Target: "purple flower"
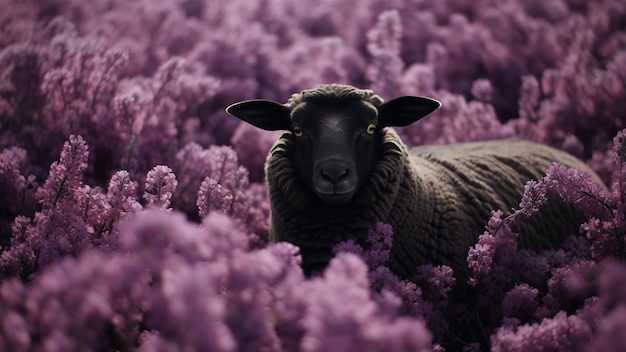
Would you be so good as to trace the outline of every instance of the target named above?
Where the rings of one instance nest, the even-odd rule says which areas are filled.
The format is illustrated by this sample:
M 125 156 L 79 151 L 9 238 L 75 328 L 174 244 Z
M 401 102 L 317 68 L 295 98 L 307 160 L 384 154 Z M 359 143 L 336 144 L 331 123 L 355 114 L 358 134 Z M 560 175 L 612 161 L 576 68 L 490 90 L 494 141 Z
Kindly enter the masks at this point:
M 0 287 L 0 303 L 2 307 L 0 310 L 0 347 L 4 350 L 26 351 L 32 347 L 31 338 L 29 332 L 29 321 L 24 315 L 24 301 L 25 287 L 18 279 L 11 279 L 3 282 Z
M 247 170 L 238 164 L 237 156 L 233 149 L 225 146 L 221 147 L 213 146 L 208 149 L 204 149 L 197 144 L 189 143 L 177 155 L 177 174 L 183 175 L 179 183 L 179 194 L 174 199 L 174 205 L 189 213 L 197 206 L 202 217 L 212 210 L 220 210 L 225 213 L 247 221 L 247 191 L 249 184 Z M 194 207 L 191 206 L 192 199 Z
M 596 263 L 587 261 L 582 261 L 576 263 L 552 270 L 551 277 L 547 282 L 548 287 L 548 291 L 546 295 L 543 299 L 545 308 L 554 313 L 561 310 L 571 312 L 582 306 L 583 301 L 595 293 L 594 283 L 596 272 Z
M 538 108 L 541 95 L 540 86 L 538 80 L 533 76 L 522 76 L 522 84 L 520 90 L 520 95 L 518 104 L 519 106 L 519 115 L 520 119 L 528 121 L 536 121 L 537 117 L 537 108 Z
M 170 168 L 164 165 L 158 165 L 148 172 L 145 184 L 143 197 L 148 206 L 158 207 L 166 209 L 169 207 L 171 199 L 175 191 L 178 184 L 176 177 Z
M 88 149 L 84 140 L 79 136 L 72 136 L 65 144 L 59 161 L 50 165 L 50 172 L 43 186 L 36 191 L 42 207 L 41 211 L 35 213 L 32 219 L 20 216 L 14 219 L 13 231 L 10 248 L 1 254 L 2 270 L 6 276 L 18 275 L 23 278 L 35 274 L 42 268 L 65 256 L 77 256 L 83 251 L 96 244 L 104 249 L 112 245 L 104 236 L 110 229 L 107 224 L 107 215 L 112 207 L 100 190 L 84 185 L 82 181 L 84 171 L 87 167 Z
M 515 318 L 519 321 L 527 321 L 534 317 L 537 308 L 539 304 L 537 300 L 538 293 L 538 289 L 530 287 L 528 284 L 516 284 L 511 290 L 507 292 L 502 302 L 502 308 L 505 319 Z
M 351 240 L 339 243 L 333 248 L 333 252 L 338 255 L 343 252 L 360 256 L 367 264 L 369 269 L 368 276 L 370 286 L 376 293 L 373 298 L 388 311 L 398 311 L 399 314 L 403 315 L 423 318 L 437 339 L 441 339 L 447 331 L 448 325 L 443 317 L 443 313 L 448 307 L 448 295 L 455 281 L 452 269 L 445 266 L 436 267 L 429 265 L 417 267 L 414 282 L 400 279 L 385 266 L 390 254 L 393 243 L 393 229 L 387 224 L 377 222 L 369 231 L 367 239 L 368 246 L 365 248 Z
M 247 168 L 250 173 L 249 177 L 251 182 L 263 182 L 264 178 L 264 174 L 263 170 L 267 154 L 270 149 L 283 132 L 279 131 L 268 132 L 257 128 L 247 123 L 240 123 L 233 135 L 230 141 L 235 152 L 236 152 L 239 163 Z
M 14 147 L 3 150 L 0 154 L 0 212 L 7 215 L 0 218 L 0 238 L 4 238 L 4 241 L 0 241 L 0 246 L 6 246 L 11 237 L 11 223 L 14 217 L 19 215 L 28 216 L 32 215 L 35 211 L 37 203 L 36 197 L 36 190 L 38 186 L 35 175 L 29 174 L 26 168 L 28 164 L 26 151 L 20 148 Z
M 516 328 L 510 328 L 504 327 L 499 329 L 492 337 L 492 351 L 541 351 L 545 350 L 568 351 L 579 351 L 593 335 L 591 326 L 578 316 L 568 316 L 563 312 L 559 312 L 553 318 L 545 319 L 540 324 L 526 325 Z
M 400 41 L 402 29 L 400 16 L 398 12 L 393 10 L 380 13 L 376 26 L 368 32 L 367 36 L 368 40 L 367 49 L 372 58 L 372 62 L 366 72 L 367 77 L 371 84 L 372 89 L 384 98 L 389 99 L 398 96 L 399 88 L 399 80 L 404 64 L 400 56 L 401 45 Z
M 606 308 L 611 308 L 626 304 L 626 277 L 626 267 L 624 262 L 612 259 L 608 259 L 600 263 L 600 273 L 598 279 L 597 277 L 598 294 Z
M 543 189 L 543 185 L 534 180 L 529 180 L 524 187 L 524 192 L 521 201 L 519 205 L 520 211 L 523 215 L 528 216 L 538 212 L 541 206 L 547 202 L 547 198 L 545 189 Z
M 204 217 L 213 211 L 220 211 L 225 214 L 230 214 L 232 209 L 233 196 L 231 192 L 220 184 L 215 180 L 207 176 L 202 183 L 198 192 L 198 196 L 197 205 L 199 209 L 199 216 Z
M 592 338 L 587 344 L 585 351 L 612 351 L 617 352 L 623 349 L 626 345 L 626 338 L 624 334 L 624 328 L 626 328 L 626 306 L 622 305 L 616 308 L 600 320 Z
M 181 349 L 220 351 L 233 351 L 236 345 L 235 341 L 228 328 L 223 321 L 226 310 L 224 299 L 220 294 L 219 287 L 214 278 L 207 274 L 207 269 L 202 264 L 188 265 L 173 261 L 161 269 L 157 286 L 150 296 L 148 309 L 150 313 L 149 326 L 158 331 L 162 339 Z M 160 346 L 165 341 L 159 341 Z
M 488 80 L 484 79 L 480 79 L 473 82 L 471 90 L 473 97 L 477 100 L 484 103 L 490 103 L 492 100 L 493 92 L 493 88 Z
M 591 175 L 583 171 L 574 169 L 569 169 L 562 165 L 554 163 L 546 172 L 546 175 L 542 181 L 545 185 L 544 187 L 549 191 L 557 194 L 565 201 L 573 204 L 589 215 L 606 216 L 607 206 L 610 205 L 608 195 L 603 186 L 595 182 L 592 179 Z
M 128 172 L 124 170 L 116 172 L 110 179 L 107 191 L 106 198 L 111 207 L 111 211 L 109 215 L 109 220 L 111 225 L 115 223 L 125 216 L 133 213 L 137 210 L 139 206 L 136 199 L 136 182 L 132 181 Z
M 492 276 L 491 274 L 493 270 L 506 267 L 514 260 L 517 247 L 517 234 L 511 230 L 511 226 L 513 218 L 509 217 L 502 220 L 502 211 L 499 210 L 493 213 L 488 223 L 487 230 L 484 234 L 480 235 L 477 243 L 469 249 L 467 261 L 471 274 L 470 285 L 477 285 L 480 280 L 486 280 L 491 283 Z
M 101 343 L 107 326 L 112 323 L 115 317 L 126 318 L 133 314 L 137 314 L 137 292 L 147 281 L 142 269 L 130 260 L 122 258 L 110 259 L 98 253 L 91 252 L 78 259 L 64 259 L 48 270 L 24 288 L 11 281 L 3 282 L 1 289 L 3 306 L 6 311 L 4 322 L 0 328 L 0 334 L 9 338 L 0 340 L 10 350 L 45 349 L 52 347 L 62 349 L 89 349 Z M 111 335 L 123 334 L 112 324 Z M 23 292 L 19 300 L 11 297 L 18 292 Z M 121 309 L 121 306 L 132 307 L 127 310 Z
M 341 254 L 331 261 L 322 278 L 315 279 L 302 287 L 308 295 L 305 312 L 300 323 L 304 331 L 299 348 L 304 351 L 322 351 L 330 349 L 353 350 L 358 349 L 373 350 L 392 347 L 399 350 L 429 350 L 431 345 L 431 336 L 420 321 L 403 318 L 392 320 L 390 316 L 380 311 L 375 302 L 371 300 L 367 279 L 367 268 L 359 258 L 351 254 Z
M 70 136 L 69 140 L 64 145 L 59 161 L 53 163 L 50 167 L 49 175 L 44 184 L 38 191 L 38 197 L 43 206 L 44 210 L 54 210 L 57 204 L 61 201 L 72 197 L 72 191 L 80 187 L 84 171 L 87 167 L 87 160 L 89 154 L 87 144 L 81 136 Z
M 388 261 L 391 252 L 393 235 L 393 230 L 390 225 L 378 222 L 369 230 L 367 240 L 369 245 L 365 254 L 365 258 L 369 266 L 373 268 L 383 265 Z
M 424 298 L 430 302 L 436 305 L 437 308 L 443 310 L 446 308 L 448 301 L 448 297 L 456 281 L 452 268 L 444 265 L 440 266 L 423 265 L 417 268 L 416 281 L 421 287 Z
M 153 3 L 67 0 L 5 3 L 0 4 L 0 333 L 0 350 L 177 350 L 181 348 L 227 350 L 417 349 L 520 349 L 623 350 L 623 266 L 626 226 L 624 161 L 626 94 L 625 8 L 620 0 L 578 1 L 509 1 L 496 7 L 465 0 L 443 2 L 366 0 L 358 4 L 328 0 L 305 3 L 279 0 L 258 2 L 182 0 Z M 444 103 L 439 112 L 399 131 L 408 145 L 438 144 L 508 138 L 527 139 L 565 150 L 588 162 L 608 188 L 579 171 L 553 166 L 545 178 L 528 184 L 518 209 L 509 219 L 496 212 L 485 232 L 468 252 L 471 285 L 467 305 L 456 305 L 452 272 L 446 267 L 421 266 L 412 281 L 402 281 L 385 266 L 392 247 L 392 230 L 375 223 L 364 243 L 346 242 L 336 247 L 337 260 L 322 277 L 304 278 L 297 248 L 285 243 L 268 244 L 269 199 L 263 181 L 264 156 L 277 135 L 261 132 L 226 115 L 224 107 L 239 100 L 259 98 L 286 101 L 293 92 L 331 81 L 369 87 L 387 99 L 402 95 L 429 95 Z M 540 211 L 549 193 L 582 210 L 581 235 L 566 240 L 560 248 L 539 253 L 517 248 L 513 222 L 521 224 Z M 453 323 L 480 326 L 492 346 L 477 344 L 475 336 L 452 336 Z

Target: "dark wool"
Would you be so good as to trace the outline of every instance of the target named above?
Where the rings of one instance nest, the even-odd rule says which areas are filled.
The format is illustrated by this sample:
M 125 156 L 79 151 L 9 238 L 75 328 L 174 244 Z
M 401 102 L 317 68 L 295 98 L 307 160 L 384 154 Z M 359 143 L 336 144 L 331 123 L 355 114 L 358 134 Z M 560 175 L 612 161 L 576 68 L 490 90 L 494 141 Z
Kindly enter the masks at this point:
M 568 154 L 545 146 L 519 141 L 499 141 L 413 148 L 409 151 L 396 133 L 391 128 L 384 128 L 382 155 L 372 174 L 350 202 L 339 207 L 332 207 L 323 203 L 301 183 L 290 159 L 294 136 L 290 133 L 283 134 L 268 154 L 266 170 L 271 206 L 271 232 L 274 240 L 290 242 L 300 247 L 303 258 L 303 268 L 308 273 L 322 270 L 332 256 L 332 248 L 336 243 L 350 239 L 364 245 L 369 228 L 378 220 L 392 225 L 394 233 L 392 255 L 388 266 L 401 277 L 410 278 L 417 266 L 422 264 L 447 265 L 454 269 L 458 279 L 465 281 L 468 275 L 466 260 L 469 247 L 477 241 L 493 211 L 500 209 L 507 215 L 518 206 L 527 180 L 541 178 L 551 163 L 556 161 L 567 166 L 590 171 L 582 162 Z M 559 202 L 552 202 L 543 212 L 545 216 L 529 221 L 525 220 L 520 243 L 524 248 L 541 249 L 554 247 L 570 234 L 578 233 L 577 225 L 571 221 L 578 216 L 577 212 Z

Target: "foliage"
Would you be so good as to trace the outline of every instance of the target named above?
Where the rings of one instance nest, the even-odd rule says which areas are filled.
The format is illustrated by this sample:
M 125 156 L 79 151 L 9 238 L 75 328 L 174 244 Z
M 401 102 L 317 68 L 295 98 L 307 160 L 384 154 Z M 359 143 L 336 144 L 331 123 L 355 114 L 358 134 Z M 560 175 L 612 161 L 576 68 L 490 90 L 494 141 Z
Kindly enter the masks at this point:
M 0 350 L 214 350 L 218 351 L 437 350 L 623 350 L 626 307 L 626 168 L 626 4 L 621 0 L 489 1 L 322 0 L 315 2 L 281 0 L 249 1 L 168 0 L 164 1 L 0 0 Z M 419 266 L 412 281 L 401 281 L 386 267 L 394 230 L 382 223 L 373 224 L 366 248 L 347 241 L 336 248 L 336 257 L 319 277 L 303 277 L 298 248 L 286 243 L 269 243 L 269 205 L 263 180 L 263 162 L 277 134 L 259 131 L 228 117 L 223 108 L 238 100 L 258 98 L 286 101 L 292 93 L 330 81 L 371 88 L 386 99 L 405 94 L 430 96 L 444 103 L 440 111 L 398 131 L 409 146 L 508 138 L 528 139 L 563 149 L 585 160 L 599 174 L 606 187 L 583 172 L 553 165 L 542 179 L 528 183 L 518 209 L 506 219 L 497 209 L 476 244 L 468 249 L 469 283 L 456 283 L 450 267 Z M 580 231 L 555 250 L 538 253 L 518 248 L 512 223 L 533 218 L 553 195 L 577 207 L 586 217 Z M 467 284 L 467 299 L 459 305 L 454 289 Z M 476 325 L 475 335 L 461 335 L 457 326 Z

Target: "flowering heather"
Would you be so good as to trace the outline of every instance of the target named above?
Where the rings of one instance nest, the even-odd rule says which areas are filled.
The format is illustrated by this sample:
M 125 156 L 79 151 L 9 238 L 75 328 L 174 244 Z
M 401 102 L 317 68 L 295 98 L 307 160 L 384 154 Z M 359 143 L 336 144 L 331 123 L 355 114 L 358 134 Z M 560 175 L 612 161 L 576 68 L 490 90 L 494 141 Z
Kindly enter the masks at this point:
M 620 351 L 626 349 L 626 127 L 626 3 L 622 0 L 489 1 L 325 0 L 314 2 L 284 0 L 246 1 L 167 0 L 163 1 L 0 0 L 0 350 L 17 351 L 117 350 L 306 351 L 351 350 L 378 351 L 477 350 L 514 351 Z M 428 265 L 417 267 L 412 281 L 398 279 L 386 266 L 393 243 L 393 228 L 381 223 L 373 224 L 364 247 L 349 241 L 337 246 L 335 258 L 319 276 L 304 277 L 298 248 L 288 243 L 269 243 L 269 202 L 262 176 L 265 156 L 278 134 L 252 129 L 225 114 L 224 108 L 235 101 L 257 98 L 285 101 L 295 92 L 333 81 L 373 89 L 387 100 L 399 95 L 427 95 L 443 102 L 441 110 L 413 125 L 397 130 L 408 146 L 509 138 L 530 140 L 563 149 L 586 161 L 602 179 L 554 163 L 542 179 L 528 182 L 517 209 L 496 209 L 476 244 L 468 249 L 469 282 L 455 282 L 451 268 Z M 558 247 L 538 254 L 517 244 L 516 224 L 532 221 L 555 196 L 581 212 L 580 230 Z

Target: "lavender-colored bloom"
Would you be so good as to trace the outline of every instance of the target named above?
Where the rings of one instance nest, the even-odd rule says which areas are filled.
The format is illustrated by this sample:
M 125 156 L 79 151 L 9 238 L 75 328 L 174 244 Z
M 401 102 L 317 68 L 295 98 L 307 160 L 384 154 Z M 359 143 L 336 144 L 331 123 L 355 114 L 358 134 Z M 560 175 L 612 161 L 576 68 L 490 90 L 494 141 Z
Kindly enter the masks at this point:
M 366 262 L 371 270 L 386 264 L 389 259 L 393 242 L 393 230 L 390 225 L 381 222 L 377 222 L 372 226 L 368 232 L 367 241 L 367 247 L 364 248 L 352 240 L 338 243 L 333 249 L 333 253 L 348 252 L 360 255 Z
M 38 186 L 35 175 L 29 174 L 26 168 L 28 164 L 26 151 L 17 147 L 4 149 L 0 154 L 0 213 L 5 215 L 0 217 L 0 248 L 9 246 L 11 242 L 19 242 L 11 239 L 11 233 L 12 223 L 17 216 L 31 216 L 35 212 L 37 203 L 36 194 L 36 190 Z
M 343 252 L 347 253 L 351 253 L 364 257 L 365 251 L 362 246 L 361 246 L 351 239 L 345 241 L 343 241 L 337 244 L 333 247 L 333 253 L 337 254 Z
M 521 326 L 514 330 L 510 328 L 501 328 L 492 338 L 492 351 L 540 351 L 544 350 L 565 351 L 578 351 L 592 336 L 592 330 L 588 323 L 577 316 L 568 316 L 563 312 L 555 314 L 554 318 L 544 320 L 539 324 Z
M 614 224 L 609 221 L 603 221 L 597 218 L 591 217 L 585 223 L 581 224 L 581 230 L 591 243 L 591 253 L 594 258 L 601 258 L 609 256 L 614 253 L 618 254 L 622 251 L 618 250 L 622 246 L 623 240 L 619 233 L 615 233 Z
M 53 210 L 57 206 L 59 202 L 72 197 L 72 191 L 80 186 L 82 181 L 83 173 L 87 166 L 87 160 L 89 154 L 87 144 L 81 136 L 70 136 L 69 141 L 66 142 L 61 153 L 59 162 L 54 162 L 50 167 L 49 175 L 44 184 L 38 191 L 38 196 L 42 205 L 45 210 Z
M 278 338 L 287 332 L 280 322 L 278 334 L 269 323 L 267 307 L 275 307 L 279 319 L 291 319 L 284 324 L 298 324 L 301 330 L 299 346 L 305 350 L 323 350 L 335 343 L 350 348 L 361 346 L 398 346 L 399 350 L 425 349 L 430 345 L 430 337 L 421 322 L 403 318 L 395 320 L 395 314 L 379 311 L 378 304 L 371 298 L 365 263 L 356 257 L 346 257 L 330 266 L 322 278 L 306 282 L 298 265 L 300 260 L 293 246 L 286 244 L 271 245 L 266 249 L 247 253 L 245 249 L 246 237 L 236 231 L 229 230 L 229 222 L 221 215 L 211 215 L 207 217 L 201 229 L 186 223 L 182 216 L 152 209 L 148 214 L 124 221 L 122 239 L 129 249 L 141 250 L 143 258 L 150 261 L 154 278 L 159 285 L 154 293 L 149 324 L 160 332 L 159 339 L 190 346 L 207 346 L 208 341 L 226 344 L 228 333 L 218 339 L 202 340 L 191 330 L 180 330 L 193 316 L 195 326 L 202 327 L 213 333 L 219 333 L 224 326 L 218 328 L 215 324 L 223 319 L 239 347 L 245 349 L 262 345 L 271 350 L 279 350 L 281 343 Z M 203 298 L 199 303 L 222 292 L 226 294 L 211 299 L 210 311 L 192 309 L 197 299 Z M 305 305 L 304 316 L 297 319 L 288 314 L 290 305 Z M 342 334 L 338 326 L 353 331 L 358 335 Z M 281 301 L 275 301 L 274 295 L 268 295 L 270 287 L 274 289 Z M 366 307 L 365 311 L 352 309 L 351 305 Z M 318 339 L 332 332 L 336 338 Z M 177 284 L 168 289 L 170 280 L 175 280 Z M 186 275 L 189 266 L 194 269 Z M 198 281 L 203 274 L 207 278 Z M 166 232 L 177 229 L 177 233 Z
M 551 292 L 556 292 L 558 286 L 558 290 L 567 296 L 562 302 L 550 292 L 544 299 L 544 303 L 557 302 L 562 304 L 572 299 L 574 294 L 580 303 L 577 307 L 560 307 L 570 312 L 561 310 L 551 314 L 537 323 L 518 326 L 515 324 L 501 327 L 492 337 L 493 350 L 540 350 L 551 349 L 555 350 L 582 351 L 596 350 L 598 346 L 605 346 L 610 350 L 618 350 L 625 346 L 622 338 L 614 334 L 614 329 L 623 326 L 623 320 L 616 317 L 623 307 L 624 275 L 624 264 L 609 260 L 597 265 L 591 262 L 584 262 L 569 267 L 565 267 L 556 274 L 550 288 Z M 532 298 L 536 293 L 523 289 Z M 544 307 L 539 307 L 536 313 L 541 313 Z
M 289 270 L 298 268 L 299 278 L 303 277 L 297 260 L 292 259 L 295 253 L 289 245 L 281 245 L 264 250 L 246 253 L 247 237 L 235 228 L 232 221 L 217 213 L 207 216 L 201 227 L 187 223 L 181 215 L 157 210 L 152 210 L 125 221 L 121 230 L 121 239 L 127 248 L 140 254 L 159 284 L 155 292 L 150 294 L 150 325 L 161 333 L 159 338 L 195 349 L 233 350 L 235 341 L 243 349 L 264 345 L 276 351 L 279 343 L 267 316 L 270 297 L 267 293 L 270 286 L 277 285 Z
M 480 79 L 473 82 L 471 90 L 473 97 L 477 100 L 484 103 L 491 103 L 493 96 L 493 88 L 488 80 Z
M 368 39 L 367 49 L 372 57 L 372 61 L 366 72 L 367 77 L 371 84 L 371 88 L 383 97 L 388 99 L 397 96 L 399 91 L 399 80 L 404 64 L 400 56 L 401 45 L 400 41 L 402 28 L 400 16 L 397 11 L 391 10 L 379 15 L 377 23 L 375 27 L 369 31 L 367 35 Z
M 551 277 L 547 282 L 548 287 L 548 291 L 543 299 L 544 308 L 552 312 L 565 311 L 572 312 L 581 307 L 584 300 L 591 296 L 595 293 L 594 283 L 596 271 L 596 263 L 587 261 L 582 261 L 576 263 L 552 270 Z
M 219 287 L 211 276 L 207 275 L 207 269 L 201 264 L 189 265 L 171 260 L 168 266 L 164 267 L 160 272 L 157 286 L 150 296 L 148 309 L 150 313 L 149 325 L 160 333 L 161 338 L 171 343 L 181 349 L 214 351 L 234 351 L 236 344 L 228 329 L 222 321 L 227 309 L 219 291 Z
M 148 172 L 145 184 L 143 197 L 148 206 L 158 207 L 167 209 L 170 205 L 170 201 L 175 191 L 178 184 L 176 177 L 170 168 L 164 165 L 158 165 Z
M 264 246 L 269 240 L 269 222 L 268 222 L 270 210 L 269 199 L 266 187 L 267 186 L 256 183 L 254 183 L 247 189 L 245 199 L 247 208 L 243 208 L 239 216 L 244 219 L 249 232 L 250 247 L 256 248 Z
M 602 299 L 603 303 L 606 308 L 610 308 L 626 304 L 626 267 L 623 261 L 616 261 L 613 259 L 608 259 L 600 263 L 600 271 L 598 279 L 597 277 L 598 294 Z
M 626 346 L 626 336 L 623 331 L 626 327 L 626 306 L 622 305 L 616 308 L 601 319 L 598 323 L 597 329 L 594 333 L 593 337 L 587 344 L 585 351 L 602 351 L 617 352 L 623 350 Z
M 256 128 L 248 123 L 240 123 L 233 135 L 230 141 L 237 156 L 239 163 L 246 167 L 250 172 L 249 178 L 251 182 L 261 182 L 265 179 L 263 170 L 267 153 L 278 138 L 283 133 L 280 131 L 269 132 Z M 255 151 L 253 153 L 249 151 Z
M 391 251 L 393 235 L 393 230 L 390 225 L 378 222 L 369 230 L 367 241 L 369 245 L 365 255 L 365 258 L 369 266 L 373 268 L 385 264 L 389 259 Z
M 35 192 L 37 185 L 34 175 L 25 175 L 25 168 L 28 163 L 26 150 L 16 147 L 4 149 L 0 154 L 0 193 L 2 201 L 1 209 L 15 214 L 22 213 L 25 215 L 34 211 L 35 205 Z
M 528 286 L 528 284 L 519 284 L 514 287 L 508 292 L 506 294 L 502 302 L 502 312 L 505 318 L 502 320 L 514 318 L 518 321 L 527 321 L 534 317 L 538 305 L 537 298 L 539 291 L 535 288 Z
M 463 96 L 447 93 L 434 94 L 442 103 L 442 108 L 431 117 L 425 119 L 418 124 L 414 124 L 403 128 L 401 133 L 409 145 L 442 144 L 499 139 L 511 137 L 514 131 L 509 125 L 502 124 L 497 117 L 493 105 L 479 101 L 467 101 Z
M 225 214 L 230 214 L 232 209 L 233 196 L 231 192 L 220 184 L 215 180 L 207 176 L 202 183 L 198 192 L 198 197 L 197 204 L 199 211 L 199 216 L 204 217 L 213 211 L 219 211 Z
M 626 198 L 624 194 L 626 187 L 626 130 L 620 130 L 613 140 L 613 150 L 615 157 L 615 167 L 613 175 L 612 196 L 613 202 L 618 203 L 614 213 L 615 219 L 615 230 L 618 234 L 626 232 Z M 617 239 L 618 245 L 622 250 L 626 239 L 623 235 L 621 239 Z
M 448 325 L 443 316 L 443 312 L 448 309 L 448 296 L 455 281 L 452 269 L 445 266 L 424 265 L 416 268 L 416 274 L 413 282 L 401 279 L 385 266 L 390 254 L 393 243 L 393 229 L 387 224 L 377 222 L 369 231 L 367 239 L 368 246 L 364 248 L 352 240 L 338 243 L 333 249 L 333 253 L 339 254 L 345 252 L 360 256 L 367 264 L 369 269 L 368 276 L 370 286 L 376 293 L 374 297 L 381 306 L 387 307 L 387 311 L 396 311 L 403 315 L 423 318 L 434 333 L 436 339 L 441 340 L 447 331 Z
M 212 154 L 211 165 L 211 177 L 228 189 L 232 191 L 239 190 L 248 186 L 247 171 L 239 167 L 237 156 L 235 152 L 229 147 L 214 147 L 211 150 Z
M 608 192 L 605 191 L 603 186 L 593 181 L 590 175 L 584 171 L 573 169 L 569 169 L 562 165 L 558 164 L 553 164 L 546 172 L 546 176 L 542 181 L 545 185 L 544 187 L 549 191 L 557 194 L 565 201 L 574 204 L 587 214 L 591 215 L 606 216 L 606 205 L 610 206 L 608 198 Z
M 267 219 L 269 212 L 269 203 L 266 189 L 257 184 L 250 184 L 247 169 L 239 164 L 235 151 L 229 147 L 219 147 L 215 146 L 205 149 L 195 143 L 189 143 L 176 156 L 177 173 L 183 176 L 179 180 L 179 186 L 173 200 L 173 205 L 194 218 L 196 208 L 200 217 L 204 217 L 211 212 L 217 210 L 236 219 L 248 228 L 250 240 L 258 248 L 268 241 L 268 230 Z M 194 208 L 188 203 L 194 199 Z
M 72 136 L 65 144 L 59 161 L 50 165 L 50 172 L 43 186 L 36 191 L 43 209 L 34 215 L 32 220 L 18 215 L 14 222 L 10 249 L 3 252 L 1 256 L 4 275 L 18 275 L 24 278 L 36 273 L 43 267 L 67 255 L 76 256 L 85 249 L 91 247 L 95 230 L 101 226 L 102 222 L 101 216 L 108 206 L 101 194 L 82 183 L 83 173 L 87 166 L 88 150 L 86 143 L 80 136 Z
M 514 286 L 511 290 L 507 292 L 502 302 L 502 308 L 505 319 L 509 319 L 514 318 L 518 321 L 527 321 L 534 317 L 537 308 L 539 303 L 537 300 L 538 292 L 537 288 L 533 288 L 526 284 L 521 284 Z
M 244 214 L 247 210 L 247 198 L 246 193 L 249 183 L 247 170 L 238 163 L 237 155 L 231 147 L 221 147 L 215 146 L 205 149 L 194 143 L 189 143 L 176 156 L 177 174 L 183 175 L 179 183 L 179 196 L 174 197 L 174 205 L 191 214 L 196 205 L 200 210 L 200 216 L 204 216 L 211 210 L 218 209 L 226 213 L 242 219 L 247 218 Z M 217 201 L 221 203 L 211 208 L 210 204 Z M 192 199 L 194 207 L 191 206 Z
M 341 254 L 332 260 L 322 278 L 315 279 L 301 287 L 310 297 L 300 324 L 304 331 L 300 345 L 300 351 L 322 351 L 330 349 L 351 350 L 377 350 L 383 348 L 393 348 L 399 350 L 430 350 L 430 335 L 420 321 L 405 319 L 390 320 L 390 316 L 380 311 L 375 303 L 371 300 L 367 280 L 367 268 L 359 258 L 351 254 Z
M 533 76 L 524 76 L 522 79 L 522 84 L 520 90 L 520 95 L 518 104 L 519 106 L 519 117 L 524 120 L 531 121 L 537 121 L 537 108 L 538 108 L 541 95 L 540 86 L 538 80 Z
M 446 309 L 448 302 L 448 297 L 456 281 L 452 268 L 444 265 L 440 266 L 423 265 L 417 268 L 416 281 L 421 287 L 424 298 L 435 305 L 436 308 L 442 310 L 442 311 Z
M 502 211 L 498 210 L 492 214 L 487 227 L 487 231 L 479 237 L 478 242 L 469 249 L 467 261 L 471 274 L 469 284 L 476 286 L 480 280 L 486 280 L 490 283 L 492 272 L 496 266 L 505 266 L 513 260 L 517 247 L 517 239 L 518 235 L 511 230 L 512 218 L 508 218 L 502 219 Z
M 187 261 L 194 262 L 208 260 L 215 255 L 215 249 L 211 248 L 207 237 L 199 228 L 188 223 L 181 214 L 175 213 L 168 215 L 165 209 L 148 209 L 132 217 L 128 218 L 121 222 L 118 227 L 121 246 L 141 257 L 148 267 L 157 272 L 168 264 L 162 259 L 178 255 Z
M 111 206 L 112 211 L 110 215 L 111 224 L 116 222 L 125 216 L 134 212 L 137 208 L 137 202 L 135 198 L 136 194 L 136 182 L 132 181 L 128 172 L 124 170 L 119 170 L 110 179 L 106 195 L 107 201 Z
M 26 287 L 21 289 L 14 281 L 2 282 L 3 305 L 7 311 L 5 323 L 0 326 L 0 336 L 6 337 L 3 341 L 8 350 L 65 350 L 88 349 L 103 343 L 108 324 L 112 324 L 111 335 L 125 332 L 116 330 L 117 326 L 113 322 L 115 315 L 122 319 L 122 314 L 138 314 L 135 304 L 137 289 L 148 283 L 141 268 L 131 261 L 123 258 L 110 259 L 98 253 L 90 252 L 77 260 L 65 259 L 44 273 Z M 8 295 L 23 292 L 20 300 L 11 299 Z M 124 302 L 131 305 L 128 311 L 119 308 Z M 17 311 L 21 314 L 23 320 L 16 319 Z
M 24 315 L 24 301 L 25 287 L 18 279 L 11 279 L 3 282 L 0 286 L 0 346 L 1 350 L 28 351 L 32 346 L 31 338 L 29 332 L 29 323 L 27 319 Z
M 541 206 L 547 202 L 546 190 L 543 188 L 544 184 L 539 184 L 536 180 L 531 180 L 526 183 L 524 188 L 524 192 L 521 201 L 519 205 L 521 214 L 529 216 L 538 212 Z
M 196 143 L 191 142 L 187 144 L 177 152 L 175 165 L 174 169 L 176 170 L 178 184 L 176 196 L 174 198 L 173 203 L 176 208 L 186 212 L 190 212 L 195 208 L 198 190 L 205 177 L 210 177 L 215 155 L 211 149 L 206 149 Z
M 429 340 L 420 318 L 432 332 L 436 350 L 450 347 L 448 326 L 452 319 L 441 314 L 455 297 L 447 297 L 453 275 L 446 267 L 419 266 L 413 281 L 401 281 L 385 267 L 393 236 L 378 223 L 365 243 L 346 242 L 337 250 L 358 254 L 366 265 L 341 253 L 332 271 L 310 280 L 301 273 L 297 248 L 286 244 L 268 244 L 269 202 L 263 180 L 264 155 L 274 139 L 228 117 L 223 107 L 240 100 L 258 98 L 286 101 L 291 93 L 323 83 L 337 82 L 372 88 L 388 99 L 400 95 L 430 95 L 444 104 L 438 113 L 398 131 L 410 146 L 506 138 L 527 139 L 561 148 L 587 161 L 609 188 L 597 186 L 581 172 L 554 166 L 544 179 L 528 185 L 519 209 L 508 219 L 496 215 L 468 257 L 472 283 L 469 306 L 455 306 L 454 322 L 481 326 L 496 350 L 568 348 L 575 350 L 623 350 L 623 260 L 625 251 L 624 148 L 626 61 L 625 7 L 622 0 L 574 1 L 509 1 L 491 7 L 484 1 L 319 0 L 313 3 L 273 0 L 252 3 L 236 0 L 207 3 L 198 0 L 126 1 L 43 0 L 35 2 L 0 2 L 0 245 L 0 349 L 169 350 L 193 348 L 280 350 L 335 348 L 398 349 L 413 345 L 417 350 Z M 565 241 L 559 249 L 538 253 L 516 248 L 510 222 L 523 223 L 540 211 L 546 194 L 559 197 L 584 211 L 581 235 Z M 198 192 L 207 176 L 215 181 L 212 186 L 232 195 L 230 206 L 207 214 L 198 203 Z M 143 194 L 147 174 L 154 165 L 163 165 L 161 181 L 178 182 L 177 190 Z M 457 349 L 475 350 L 474 335 Z M 365 319 L 357 311 L 362 305 L 372 314 Z M 342 328 L 356 338 L 349 340 L 337 332 Z M 207 296 L 215 306 L 205 306 Z
M 612 193 L 606 190 L 603 185 L 594 182 L 589 174 L 579 170 L 569 169 L 554 163 L 547 171 L 541 182 L 546 190 L 556 194 L 565 201 L 574 205 L 590 217 L 580 228 L 591 242 L 592 255 L 596 258 L 602 258 L 612 255 L 621 257 L 623 251 L 625 238 L 623 234 L 624 225 L 622 209 L 624 203 L 621 194 L 620 181 L 615 181 Z

